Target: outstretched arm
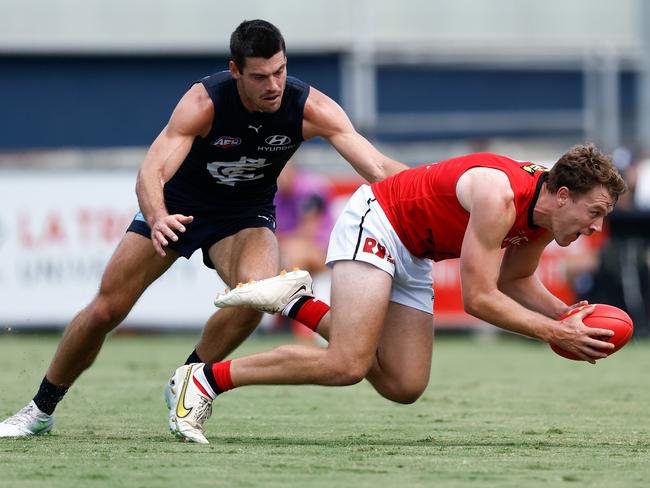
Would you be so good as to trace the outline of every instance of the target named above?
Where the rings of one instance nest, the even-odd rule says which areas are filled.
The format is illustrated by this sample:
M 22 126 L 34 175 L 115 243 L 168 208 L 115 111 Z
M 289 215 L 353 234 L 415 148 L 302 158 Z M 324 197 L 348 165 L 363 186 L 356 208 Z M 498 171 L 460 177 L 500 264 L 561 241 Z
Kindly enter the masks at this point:
M 152 243 L 158 254 L 165 256 L 164 247 L 168 245 L 168 238 L 174 241 L 178 239 L 176 232 L 184 232 L 185 226 L 192 221 L 192 216 L 177 215 L 169 215 L 164 201 L 163 188 L 166 182 L 174 175 L 189 152 L 196 136 L 205 136 L 209 132 L 214 112 L 214 106 L 203 85 L 197 83 L 191 87 L 178 103 L 168 123 L 150 147 L 139 170 L 136 185 L 136 192 L 140 208 L 151 230 Z
M 592 311 L 587 309 L 559 322 L 554 320 L 515 301 L 500 290 L 498 286 L 501 263 L 501 244 L 515 220 L 514 196 L 508 180 L 503 172 L 486 168 L 476 168 L 468 171 L 458 180 L 457 194 L 460 202 L 471 214 L 461 250 L 461 281 L 464 306 L 467 312 L 485 321 L 510 331 L 559 345 L 564 349 L 574 352 L 580 357 L 592 363 L 607 356 L 603 351 L 611 349 L 611 344 L 598 340 L 597 336 L 611 336 L 611 331 L 586 327 L 581 320 Z
M 408 167 L 389 158 L 380 152 L 356 130 L 342 108 L 331 99 L 311 86 L 309 97 L 306 102 L 304 111 L 303 136 L 306 140 L 318 136 L 323 137 L 349 162 L 360 175 L 370 182 L 379 181 Z

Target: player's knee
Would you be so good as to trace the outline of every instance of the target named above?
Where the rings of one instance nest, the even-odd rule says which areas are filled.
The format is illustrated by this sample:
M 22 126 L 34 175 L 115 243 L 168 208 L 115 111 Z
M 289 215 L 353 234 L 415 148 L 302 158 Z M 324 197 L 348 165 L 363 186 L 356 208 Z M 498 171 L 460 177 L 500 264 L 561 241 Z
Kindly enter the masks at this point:
M 331 377 L 332 381 L 335 386 L 348 386 L 356 384 L 360 382 L 364 379 L 365 375 L 362 370 L 344 369 L 338 369 L 333 372 Z
M 362 381 L 367 375 L 372 363 L 362 356 L 349 356 L 345 357 L 330 355 L 326 359 L 332 380 L 334 385 L 341 386 L 353 385 Z
M 426 389 L 428 382 L 428 377 L 420 380 L 413 378 L 394 379 L 379 386 L 378 390 L 381 395 L 390 400 L 402 404 L 411 404 L 418 400 Z
M 394 392 L 390 399 L 396 403 L 405 404 L 411 404 L 417 401 L 421 396 L 426 388 L 426 384 L 423 388 L 418 385 L 404 385 Z
M 367 369 L 363 368 L 356 367 L 352 367 L 344 371 L 339 372 L 339 384 L 344 385 L 353 385 L 358 383 L 362 381 L 365 377 L 367 373 Z
M 130 307 L 122 301 L 112 299 L 109 297 L 98 295 L 89 306 L 90 317 L 89 326 L 107 331 L 111 330 L 121 322 L 130 311 Z
M 264 267 L 267 269 L 264 269 L 258 265 L 249 267 L 245 266 L 237 270 L 236 281 L 239 282 L 245 283 L 251 280 L 257 281 L 260 280 L 270 278 L 279 274 L 280 270 L 276 266 L 270 267 Z

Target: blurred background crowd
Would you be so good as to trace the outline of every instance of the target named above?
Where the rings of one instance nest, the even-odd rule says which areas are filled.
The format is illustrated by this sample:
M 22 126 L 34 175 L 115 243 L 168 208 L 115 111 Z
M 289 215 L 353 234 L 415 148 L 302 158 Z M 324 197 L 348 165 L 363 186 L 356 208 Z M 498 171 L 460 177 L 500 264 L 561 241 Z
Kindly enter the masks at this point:
M 386 154 L 411 166 L 476 151 L 490 151 L 549 166 L 572 145 L 591 141 L 610 153 L 631 189 L 621 200 L 602 238 L 581 239 L 570 249 L 550 248 L 539 271 L 547 286 L 568 302 L 584 298 L 625 308 L 635 321 L 638 335 L 649 334 L 650 248 L 650 4 L 642 0 L 454 0 L 344 0 L 212 2 L 207 0 L 111 0 L 3 0 L 0 30 L 0 248 L 5 264 L 0 271 L 0 327 L 62 327 L 95 291 L 103 266 L 137 208 L 133 187 L 136 172 L 148 145 L 164 126 L 177 100 L 194 80 L 227 67 L 229 34 L 244 19 L 264 18 L 278 26 L 287 40 L 288 71 L 331 96 L 345 109 L 357 128 Z M 323 264 L 329 231 L 343 202 L 362 180 L 326 143 L 308 141 L 281 175 L 277 199 L 278 235 L 286 268 L 298 266 L 315 274 L 317 294 L 327 299 L 327 271 Z M 194 258 L 188 263 L 181 262 L 142 299 L 124 325 L 136 328 L 200 328 L 219 286 L 215 277 Z M 441 327 L 485 327 L 463 314 L 456 263 L 435 264 L 436 319 Z M 172 312 L 162 309 L 171 293 L 178 298 Z M 292 324 L 267 322 L 267 329 L 285 329 Z

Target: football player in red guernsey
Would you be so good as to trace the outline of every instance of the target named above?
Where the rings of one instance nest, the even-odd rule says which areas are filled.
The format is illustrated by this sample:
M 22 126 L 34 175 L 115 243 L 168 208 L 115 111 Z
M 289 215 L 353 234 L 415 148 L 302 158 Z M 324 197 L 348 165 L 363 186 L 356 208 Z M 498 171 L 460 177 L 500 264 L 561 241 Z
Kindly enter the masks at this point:
M 296 315 L 330 341 L 327 348 L 304 345 L 285 345 L 274 350 L 225 362 L 187 365 L 178 369 L 175 376 L 176 387 L 180 393 L 174 413 L 179 435 L 191 441 L 204 442 L 203 423 L 209 415 L 213 398 L 228 389 L 253 384 L 312 384 L 338 386 L 354 384 L 366 378 L 384 398 L 403 403 L 413 403 L 428 385 L 433 339 L 431 262 L 460 257 L 462 293 L 465 310 L 480 319 L 513 332 L 555 344 L 589 362 L 606 357 L 613 345 L 601 339 L 612 335 L 612 331 L 586 327 L 581 320 L 593 310 L 591 306 L 563 320 L 558 319 L 575 305 L 567 305 L 550 293 L 534 274 L 544 248 L 553 240 L 564 247 L 582 236 L 601 231 L 604 219 L 627 187 L 609 158 L 592 145 L 572 147 L 550 170 L 529 162 L 519 162 L 497 154 L 477 153 L 407 170 L 371 186 L 363 185 L 351 198 L 332 231 L 327 260 L 332 267 L 331 308 L 312 317 Z M 217 298 L 217 306 L 258 305 L 273 294 L 273 279 L 248 284 Z M 266 309 L 278 309 L 290 316 L 307 308 L 301 301 L 313 299 L 297 295 L 280 304 L 267 299 Z

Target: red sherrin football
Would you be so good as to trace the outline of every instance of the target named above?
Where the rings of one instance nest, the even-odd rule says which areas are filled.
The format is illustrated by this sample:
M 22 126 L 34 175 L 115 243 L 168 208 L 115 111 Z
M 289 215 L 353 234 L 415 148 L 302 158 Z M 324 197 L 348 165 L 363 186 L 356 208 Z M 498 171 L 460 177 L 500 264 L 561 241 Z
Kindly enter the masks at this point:
M 619 308 L 605 304 L 595 304 L 595 310 L 582 321 L 587 327 L 609 329 L 615 332 L 612 337 L 605 339 L 606 341 L 614 344 L 616 347 L 607 354 L 610 355 L 622 348 L 629 340 L 633 333 L 633 322 L 627 313 Z M 582 360 L 573 353 L 563 350 L 554 344 L 550 344 L 551 349 L 559 355 L 572 360 Z M 561 317 L 560 320 L 576 313 L 585 307 L 580 307 L 570 311 Z

